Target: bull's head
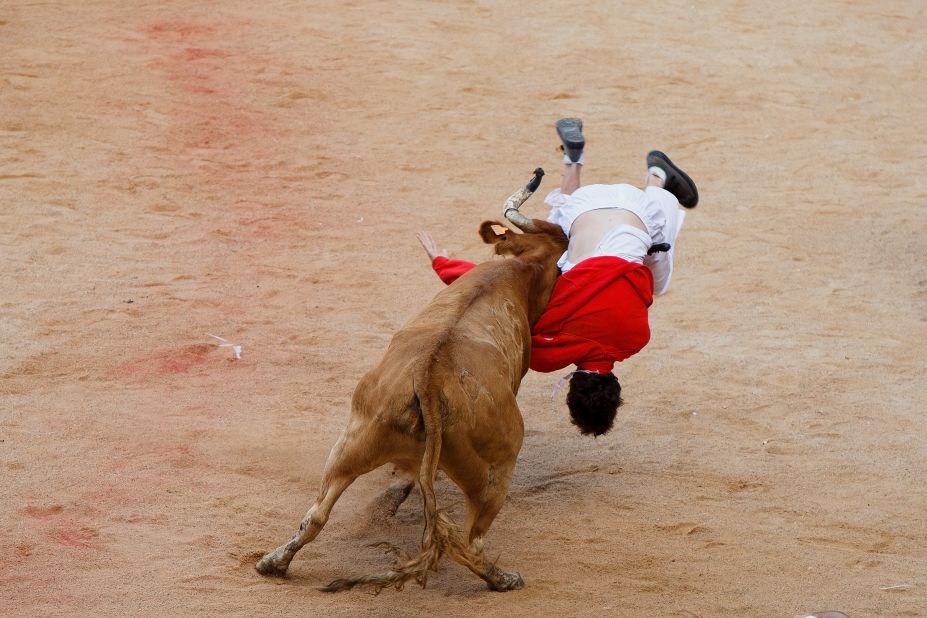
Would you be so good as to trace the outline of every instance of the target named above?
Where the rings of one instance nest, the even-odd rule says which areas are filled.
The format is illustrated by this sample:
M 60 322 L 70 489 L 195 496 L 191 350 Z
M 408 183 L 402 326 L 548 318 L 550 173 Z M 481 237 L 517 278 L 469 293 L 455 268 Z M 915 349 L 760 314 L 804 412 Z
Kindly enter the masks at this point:
M 479 232 L 480 236 L 485 243 L 495 245 L 494 250 L 497 255 L 509 255 L 530 260 L 543 260 L 552 256 L 555 262 L 568 247 L 568 239 L 559 226 L 542 220 L 525 218 L 531 225 L 530 229 L 521 234 L 514 233 L 498 221 L 485 221 L 480 225 Z
M 534 324 L 547 304 L 560 272 L 556 263 L 568 246 L 568 239 L 560 227 L 542 220 L 528 218 L 518 212 L 518 208 L 539 185 L 543 170 L 537 169 L 531 183 L 511 196 L 505 203 L 503 210 L 507 220 L 524 232 L 520 234 L 496 221 L 483 221 L 478 232 L 485 243 L 494 245 L 494 252 L 498 255 L 510 255 L 529 268 L 519 270 L 528 293 L 528 315 L 530 324 Z
M 531 181 L 508 198 L 503 205 L 503 213 L 506 219 L 524 233 L 520 234 L 515 233 L 501 223 L 493 221 L 484 221 L 481 225 L 479 231 L 481 238 L 488 244 L 495 244 L 495 253 L 499 255 L 510 255 L 523 258 L 541 260 L 554 255 L 558 257 L 567 249 L 568 239 L 559 226 L 541 220 L 529 218 L 519 212 L 519 208 L 538 187 L 544 174 L 543 169 L 537 168 Z

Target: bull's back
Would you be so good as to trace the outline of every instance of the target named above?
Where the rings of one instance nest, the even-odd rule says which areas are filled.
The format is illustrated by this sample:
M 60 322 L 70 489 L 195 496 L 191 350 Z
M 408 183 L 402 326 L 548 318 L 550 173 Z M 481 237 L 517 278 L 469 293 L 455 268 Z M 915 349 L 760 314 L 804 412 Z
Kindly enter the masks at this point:
M 444 392 L 447 399 L 454 400 L 463 395 L 470 399 L 498 396 L 500 389 L 514 395 L 528 367 L 530 351 L 530 326 L 527 313 L 524 274 L 513 260 L 500 260 L 479 265 L 451 285 L 441 290 L 427 306 L 396 333 L 382 359 L 362 380 L 355 394 L 355 403 L 378 408 L 401 408 L 414 399 L 416 388 L 435 387 Z
M 429 304 L 394 336 L 386 357 L 394 353 L 398 356 L 420 355 L 429 363 L 460 365 L 473 375 L 505 375 L 511 388 L 516 388 L 527 369 L 530 351 L 530 325 L 528 320 L 526 275 L 524 266 L 515 260 L 499 260 L 479 265 L 437 294 Z

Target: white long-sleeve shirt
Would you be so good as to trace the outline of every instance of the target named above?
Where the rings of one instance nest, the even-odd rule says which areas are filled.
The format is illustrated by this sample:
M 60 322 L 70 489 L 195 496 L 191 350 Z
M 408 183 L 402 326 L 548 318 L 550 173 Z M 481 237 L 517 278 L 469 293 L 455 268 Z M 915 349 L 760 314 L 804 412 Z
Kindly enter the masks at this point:
M 619 208 L 632 212 L 645 224 L 647 234 L 632 225 L 619 225 L 606 232 L 590 257 L 609 255 L 648 266 L 654 275 L 654 295 L 664 294 L 669 287 L 673 266 L 673 255 L 677 237 L 685 216 L 674 195 L 659 187 L 649 186 L 642 190 L 627 184 L 606 185 L 602 184 L 593 184 L 580 187 L 570 195 L 565 195 L 557 189 L 548 194 L 544 201 L 552 208 L 547 221 L 560 225 L 568 236 L 576 218 L 588 211 L 609 208 Z M 670 251 L 647 255 L 652 244 L 671 243 Z M 563 273 L 576 266 L 568 260 L 568 252 L 565 252 L 558 263 Z

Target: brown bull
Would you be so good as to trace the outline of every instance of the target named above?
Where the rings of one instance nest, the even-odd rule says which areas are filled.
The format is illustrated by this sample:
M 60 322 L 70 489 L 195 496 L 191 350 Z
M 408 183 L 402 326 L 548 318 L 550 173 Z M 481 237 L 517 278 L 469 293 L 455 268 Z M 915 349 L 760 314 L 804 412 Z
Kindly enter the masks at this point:
M 354 393 L 349 423 L 327 459 L 319 494 L 290 541 L 263 557 L 255 567 L 260 574 L 283 576 L 296 552 L 319 534 L 340 494 L 359 476 L 388 463 L 417 475 L 423 498 L 425 527 L 420 555 L 397 562 L 389 572 L 333 581 L 323 590 L 336 591 L 363 584 L 400 587 L 412 578 L 424 586 L 429 568 L 433 571 L 444 552 L 484 579 L 492 590 L 514 590 L 524 585 L 519 573 L 504 571 L 484 559 L 483 539 L 505 499 L 523 437 L 523 421 L 515 398 L 529 365 L 531 328 L 545 308 L 559 273 L 556 262 L 567 246 L 567 238 L 558 226 L 524 217 L 516 210 L 537 186 L 544 171 L 538 170 L 532 183 L 512 196 L 504 208 L 505 216 L 526 233 L 496 233 L 492 228 L 499 223 L 485 221 L 478 230 L 485 243 L 495 243 L 495 253 L 514 258 L 480 264 L 443 291 L 393 338 L 381 362 L 361 379 Z M 459 529 L 436 505 L 433 480 L 439 468 L 462 489 L 467 501 L 466 530 Z M 394 485 L 394 505 L 398 507 L 411 485 Z

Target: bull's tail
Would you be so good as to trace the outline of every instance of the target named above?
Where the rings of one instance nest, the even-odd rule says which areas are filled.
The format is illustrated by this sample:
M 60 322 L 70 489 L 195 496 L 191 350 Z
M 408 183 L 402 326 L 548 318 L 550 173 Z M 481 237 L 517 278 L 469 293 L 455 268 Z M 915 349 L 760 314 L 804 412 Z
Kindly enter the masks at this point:
M 484 560 L 481 552 L 475 552 L 470 548 L 460 527 L 449 518 L 444 511 L 437 508 L 434 486 L 434 478 L 439 465 L 442 442 L 443 426 L 440 411 L 440 397 L 437 393 L 416 389 L 425 428 L 425 448 L 420 470 L 419 483 L 423 498 L 425 521 L 421 552 L 417 556 L 410 558 L 395 550 L 400 557 L 388 572 L 335 580 L 320 589 L 327 592 L 334 592 L 350 589 L 359 585 L 371 585 L 377 591 L 390 586 L 400 589 L 409 581 L 414 580 L 425 588 L 428 570 L 435 571 L 442 556 L 446 553 L 455 560 L 477 572 L 483 569 Z

